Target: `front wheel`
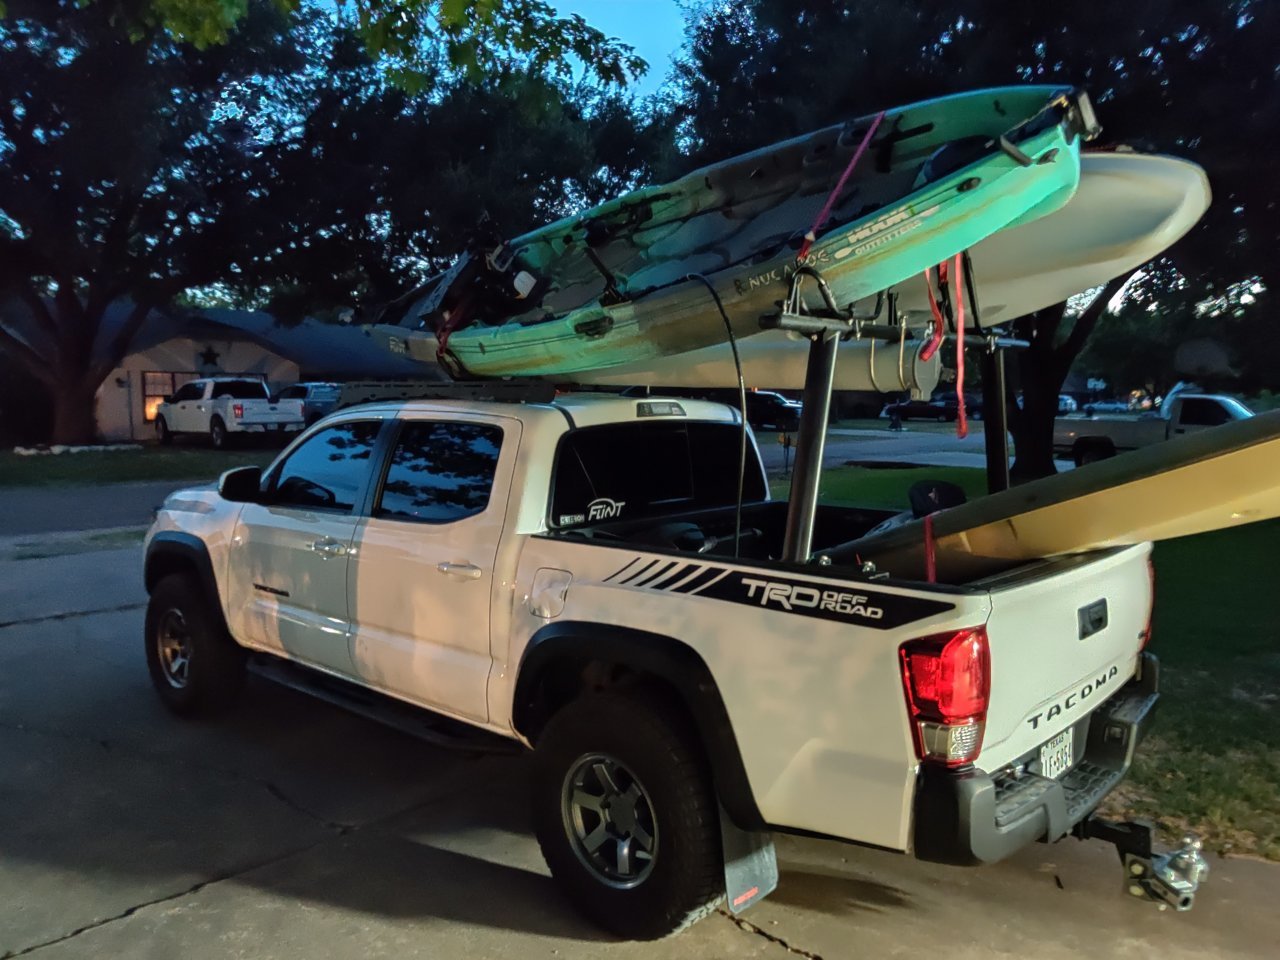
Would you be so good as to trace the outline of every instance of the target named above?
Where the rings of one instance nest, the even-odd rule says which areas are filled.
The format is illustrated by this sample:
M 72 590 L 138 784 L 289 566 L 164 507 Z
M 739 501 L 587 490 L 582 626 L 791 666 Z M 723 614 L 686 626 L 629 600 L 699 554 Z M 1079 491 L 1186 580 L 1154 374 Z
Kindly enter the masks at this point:
M 655 939 L 680 930 L 711 912 L 725 893 L 718 816 L 707 767 L 684 716 L 660 696 L 603 694 L 586 696 L 557 712 L 539 739 L 534 756 L 533 809 L 536 835 L 551 872 L 575 908 L 601 927 L 628 939 Z
M 170 445 L 173 440 L 173 436 L 164 417 L 158 417 L 156 421 L 156 435 L 158 443 L 163 446 Z
M 162 701 L 173 713 L 192 716 L 214 714 L 228 707 L 239 695 L 245 679 L 245 653 L 223 629 L 220 617 L 199 583 L 189 575 L 173 574 L 162 579 L 152 591 L 146 612 L 144 633 L 146 661 L 153 684 Z

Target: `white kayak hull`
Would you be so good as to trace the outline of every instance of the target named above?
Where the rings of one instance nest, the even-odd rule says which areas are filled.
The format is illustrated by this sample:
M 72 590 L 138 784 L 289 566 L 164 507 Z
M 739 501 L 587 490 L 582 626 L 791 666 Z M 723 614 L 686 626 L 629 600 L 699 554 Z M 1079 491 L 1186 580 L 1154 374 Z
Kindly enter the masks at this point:
M 995 233 L 970 249 L 983 326 L 1005 322 L 1065 300 L 1150 261 L 1187 233 L 1207 209 L 1211 196 L 1206 174 L 1197 164 L 1170 157 L 1129 153 L 1084 153 L 1078 192 L 1061 210 L 1034 221 Z M 586 385 L 633 385 L 709 388 L 737 385 L 730 345 L 725 343 L 656 360 L 573 374 L 572 381 Z M 917 361 L 918 341 L 898 378 L 897 345 L 878 344 L 875 359 L 868 344 L 843 344 L 835 388 L 843 390 L 915 391 L 927 393 L 937 384 L 938 365 Z M 793 389 L 803 388 L 808 342 L 771 330 L 739 340 L 746 383 L 751 387 Z M 923 279 L 898 286 L 899 304 L 914 330 L 921 330 L 929 315 Z

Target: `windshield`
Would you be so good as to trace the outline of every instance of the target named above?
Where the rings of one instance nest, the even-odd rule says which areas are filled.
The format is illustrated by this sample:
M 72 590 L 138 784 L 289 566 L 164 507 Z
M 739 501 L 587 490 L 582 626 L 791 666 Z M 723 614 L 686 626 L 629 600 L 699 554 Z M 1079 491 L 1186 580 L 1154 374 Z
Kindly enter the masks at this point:
M 610 519 L 628 519 L 732 505 L 737 500 L 740 427 L 731 424 L 667 421 L 650 421 L 580 429 L 565 436 L 559 447 L 553 479 L 550 523 L 558 528 Z M 749 449 L 743 499 L 747 502 L 766 500 L 766 493 L 757 455 Z
M 269 396 L 266 386 L 262 381 L 250 380 L 219 381 L 213 384 L 212 396 L 214 399 L 221 398 L 246 399 L 265 399 Z

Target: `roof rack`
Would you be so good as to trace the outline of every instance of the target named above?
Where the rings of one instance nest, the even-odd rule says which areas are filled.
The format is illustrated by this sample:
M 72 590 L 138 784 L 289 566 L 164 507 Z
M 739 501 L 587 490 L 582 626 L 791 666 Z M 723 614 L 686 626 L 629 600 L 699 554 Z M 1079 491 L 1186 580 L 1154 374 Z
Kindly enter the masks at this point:
M 338 407 L 343 408 L 363 404 L 392 401 L 446 399 L 482 402 L 549 403 L 556 397 L 555 385 L 547 381 L 529 380 L 453 381 L 449 382 L 422 380 L 377 380 L 373 381 L 355 381 L 342 384 Z

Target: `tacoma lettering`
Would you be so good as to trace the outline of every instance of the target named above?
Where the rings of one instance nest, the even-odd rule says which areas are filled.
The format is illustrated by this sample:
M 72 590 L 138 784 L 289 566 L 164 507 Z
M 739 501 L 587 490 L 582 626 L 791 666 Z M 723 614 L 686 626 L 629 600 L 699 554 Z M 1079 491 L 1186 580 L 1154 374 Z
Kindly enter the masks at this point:
M 1082 688 L 1067 695 L 1062 702 L 1051 706 L 1048 710 L 1029 717 L 1027 721 L 1033 729 L 1038 729 L 1042 719 L 1047 722 L 1059 716 L 1066 710 L 1070 710 L 1094 694 L 1118 676 L 1118 667 L 1113 665 L 1110 669 L 1090 682 L 1085 683 Z

